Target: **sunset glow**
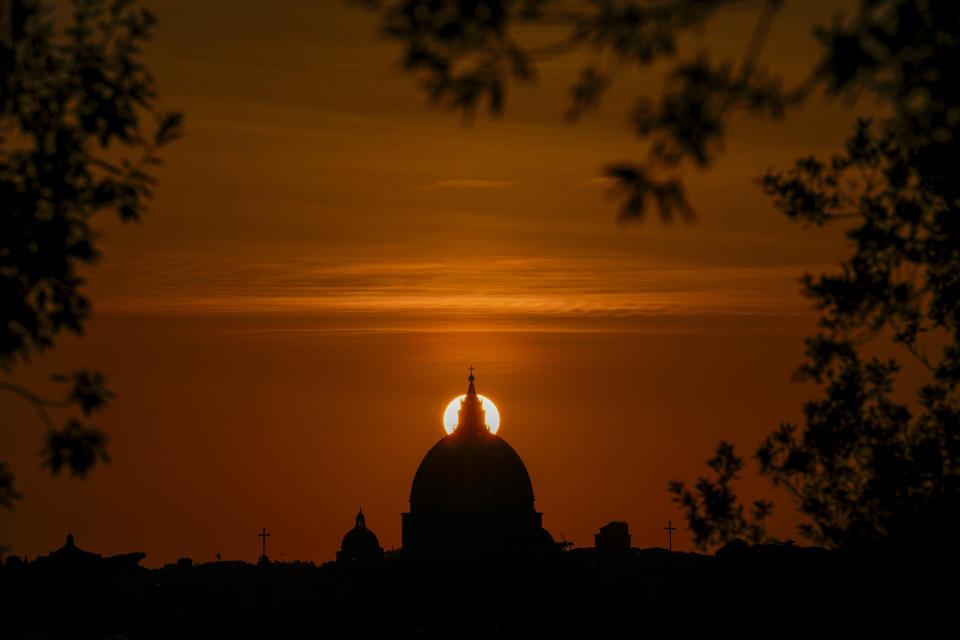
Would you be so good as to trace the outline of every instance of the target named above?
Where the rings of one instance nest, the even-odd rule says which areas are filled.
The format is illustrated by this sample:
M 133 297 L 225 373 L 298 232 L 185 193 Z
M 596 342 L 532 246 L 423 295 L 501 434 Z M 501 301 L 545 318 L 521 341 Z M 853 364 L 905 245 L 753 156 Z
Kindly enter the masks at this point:
M 500 422 L 500 416 L 497 408 L 493 402 L 482 395 L 478 395 L 485 413 L 485 419 L 486 425 L 490 432 L 496 434 L 498 430 Z M 451 434 L 457 426 L 458 414 L 459 409 L 462 402 L 466 396 L 462 395 L 450 401 L 444 413 L 443 422 L 447 434 Z
M 268 14 L 251 0 L 145 0 L 160 22 L 142 57 L 161 88 L 162 108 L 186 113 L 185 135 L 163 151 L 154 197 L 140 225 L 123 224 L 110 212 L 92 219 L 101 259 L 80 271 L 93 312 L 82 337 L 66 333 L 57 345 L 4 377 L 46 398 L 64 391 L 49 376 L 84 368 L 103 372 L 116 398 L 92 422 L 109 436 L 110 465 L 99 465 L 84 479 L 51 475 L 38 459 L 44 428 L 31 404 L 15 393 L 0 394 L 6 461 L 24 498 L 3 515 L 1 544 L 31 559 L 59 547 L 70 530 L 81 547 L 100 554 L 144 551 L 144 565 L 158 568 L 184 557 L 258 560 L 263 526 L 276 553 L 320 564 L 332 560 L 360 506 L 384 549 L 401 547 L 401 520 L 417 464 L 440 437 L 436 414 L 444 396 L 466 392 L 467 364 L 480 371 L 479 386 L 508 407 L 508 439 L 530 471 L 545 530 L 586 546 L 609 520 L 628 521 L 635 547 L 664 546 L 666 521 L 683 522 L 666 483 L 699 477 L 718 440 L 728 437 L 747 453 L 781 422 L 800 423 L 811 389 L 790 380 L 818 323 L 799 278 L 834 270 L 847 239 L 829 229 L 806 229 L 780 214 L 754 180 L 767 169 L 789 167 L 797 157 L 828 155 L 842 145 L 857 114 L 842 104 L 814 102 L 781 121 L 739 122 L 715 166 L 683 176 L 699 222 L 662 225 L 654 212 L 643 223 L 618 224 L 619 201 L 605 172 L 610 163 L 640 161 L 645 148 L 625 125 L 641 90 L 659 91 L 661 69 L 619 79 L 587 118 L 565 127 L 568 89 L 579 78 L 580 54 L 557 57 L 539 67 L 539 86 L 513 86 L 503 115 L 489 119 L 483 107 L 470 122 L 442 109 L 427 108 L 419 83 L 394 65 L 401 49 L 379 36 L 375 18 L 346 2 L 285 2 Z M 836 1 L 786 3 L 764 48 L 764 65 L 801 82 L 821 55 L 811 25 L 838 9 Z M 723 59 L 742 55 L 755 15 L 740 10 L 691 45 L 714 48 Z M 743 495 L 765 499 L 769 489 L 751 464 L 741 477 Z M 791 539 L 795 524 L 787 507 L 773 511 L 769 535 Z M 445 406 L 444 433 L 454 430 L 461 395 Z M 497 406 L 481 395 L 491 433 L 500 427 Z M 689 530 L 679 524 L 672 544 L 689 549 Z M 59 409 L 53 419 L 61 427 L 71 415 Z

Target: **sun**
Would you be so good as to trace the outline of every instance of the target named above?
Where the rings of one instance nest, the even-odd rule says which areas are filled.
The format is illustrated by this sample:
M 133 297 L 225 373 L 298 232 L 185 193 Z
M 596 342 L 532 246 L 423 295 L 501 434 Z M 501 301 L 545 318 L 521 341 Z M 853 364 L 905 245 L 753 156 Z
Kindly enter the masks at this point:
M 490 399 L 481 395 L 477 395 L 485 412 L 485 420 L 488 430 L 492 433 L 497 433 L 500 422 L 500 416 L 496 406 Z M 443 423 L 447 434 L 451 434 L 457 426 L 458 413 L 461 403 L 466 396 L 462 395 L 451 401 L 444 412 Z

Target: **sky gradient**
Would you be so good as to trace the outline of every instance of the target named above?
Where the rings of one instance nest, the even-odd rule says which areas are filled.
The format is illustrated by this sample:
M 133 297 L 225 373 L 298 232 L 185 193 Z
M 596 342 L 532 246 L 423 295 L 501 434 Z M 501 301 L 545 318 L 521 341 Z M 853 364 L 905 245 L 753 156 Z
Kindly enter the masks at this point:
M 622 75 L 599 109 L 574 126 L 565 126 L 566 91 L 584 57 L 575 54 L 544 63 L 537 85 L 511 89 L 504 117 L 465 119 L 426 106 L 414 79 L 397 70 L 397 47 L 378 38 L 373 16 L 337 2 L 246 2 L 165 0 L 151 4 L 161 21 L 146 55 L 167 106 L 186 112 L 186 135 L 167 150 L 155 199 L 141 224 L 125 225 L 101 213 L 103 259 L 86 274 L 95 314 L 83 339 L 64 338 L 57 350 L 14 372 L 17 380 L 45 389 L 49 373 L 87 366 L 105 371 L 118 398 L 96 423 L 111 434 L 112 465 L 96 468 L 87 480 L 50 478 L 38 469 L 41 426 L 24 402 L 1 396 L 7 456 L 26 499 L 0 517 L 0 540 L 32 558 L 60 545 L 69 528 L 82 548 L 106 554 L 145 550 L 150 567 L 188 557 L 256 559 L 259 527 L 269 527 L 271 556 L 320 562 L 331 560 L 360 505 L 385 549 L 397 547 L 413 474 L 426 451 L 443 435 L 442 412 L 452 398 L 465 392 L 468 365 L 477 367 L 477 391 L 494 399 L 503 417 L 500 432 L 526 462 L 546 529 L 584 547 L 608 520 L 627 520 L 636 546 L 665 546 L 665 522 L 682 520 L 665 488 L 671 479 L 695 480 L 720 437 L 734 441 L 747 453 L 782 420 L 796 421 L 812 389 L 789 381 L 817 320 L 798 291 L 801 274 L 833 269 L 845 246 L 837 230 L 802 229 L 780 216 L 753 181 L 766 169 L 839 148 L 855 117 L 847 107 L 816 98 L 782 123 L 734 119 L 722 157 L 710 171 L 686 173 L 696 224 L 620 224 L 602 172 L 609 162 L 642 157 L 643 147 L 630 133 L 627 115 L 638 90 L 659 86 L 662 69 Z M 791 3 L 773 26 L 764 63 L 789 78 L 800 78 L 815 60 L 814 20 L 829 20 L 836 2 Z M 755 14 L 736 12 L 685 44 L 738 56 Z M 746 495 L 778 498 L 771 533 L 796 538 L 790 504 L 752 475 L 745 477 Z M 689 548 L 689 534 L 680 525 L 674 548 Z

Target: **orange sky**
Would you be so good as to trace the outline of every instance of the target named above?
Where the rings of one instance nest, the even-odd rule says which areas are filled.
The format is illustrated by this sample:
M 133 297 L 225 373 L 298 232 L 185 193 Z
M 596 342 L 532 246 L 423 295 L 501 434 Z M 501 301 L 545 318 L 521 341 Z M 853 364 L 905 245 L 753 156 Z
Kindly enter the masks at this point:
M 504 118 L 464 120 L 426 107 L 413 79 L 396 70 L 396 46 L 378 39 L 372 16 L 335 2 L 194 1 L 164 0 L 151 4 L 162 21 L 147 56 L 168 107 L 186 111 L 186 136 L 167 151 L 156 198 L 142 224 L 123 226 L 101 213 L 104 259 L 87 274 L 95 314 L 84 339 L 64 339 L 57 351 L 14 373 L 42 389 L 48 373 L 86 366 L 105 370 L 119 398 L 97 423 L 111 434 L 112 462 L 83 481 L 48 477 L 37 468 L 41 428 L 27 405 L 2 396 L 6 453 L 26 499 L 0 517 L 0 540 L 33 557 L 59 545 L 70 528 L 83 548 L 109 554 L 143 549 L 151 567 L 183 557 L 256 559 L 259 527 L 269 528 L 271 556 L 319 561 L 332 559 L 360 504 L 385 548 L 397 547 L 410 484 L 421 457 L 442 434 L 441 413 L 451 398 L 464 392 L 467 365 L 477 366 L 478 388 L 501 408 L 501 434 L 526 461 L 547 529 L 584 547 L 609 519 L 628 520 L 636 546 L 663 546 L 666 520 L 682 521 L 665 488 L 671 478 L 695 479 L 719 438 L 734 440 L 748 453 L 780 420 L 797 420 L 811 390 L 789 381 L 815 320 L 798 291 L 798 276 L 835 265 L 843 246 L 837 231 L 801 230 L 778 214 L 752 181 L 765 169 L 811 153 L 829 153 L 841 144 L 855 113 L 817 98 L 782 124 L 734 120 L 723 156 L 712 170 L 687 176 L 699 223 L 620 225 L 600 175 L 604 164 L 643 155 L 625 119 L 638 88 L 659 86 L 661 70 L 623 76 L 600 110 L 572 128 L 562 124 L 567 89 L 583 57 L 569 56 L 543 65 L 539 85 L 512 90 Z M 791 78 L 799 78 L 814 60 L 813 16 L 829 17 L 836 2 L 788 3 L 768 42 L 766 63 Z M 753 13 L 735 13 L 687 44 L 738 53 Z M 772 526 L 775 535 L 794 537 L 790 505 L 781 499 Z M 680 530 L 674 546 L 688 548 L 687 532 Z M 751 494 L 771 492 L 750 478 Z

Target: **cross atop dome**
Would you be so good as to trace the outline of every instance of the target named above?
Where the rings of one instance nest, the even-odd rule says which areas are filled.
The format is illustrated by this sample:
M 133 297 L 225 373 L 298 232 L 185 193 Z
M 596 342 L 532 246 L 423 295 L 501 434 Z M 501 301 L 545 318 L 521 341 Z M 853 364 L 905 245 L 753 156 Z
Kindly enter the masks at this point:
M 481 400 L 478 395 L 474 384 L 475 378 L 473 373 L 474 367 L 470 366 L 470 370 L 468 390 L 461 403 L 458 414 L 457 427 L 453 434 L 474 435 L 488 432 L 485 414 Z
M 457 433 L 471 433 L 471 427 L 467 426 L 466 432 L 461 430 L 464 425 L 482 426 L 472 433 L 487 431 L 492 434 L 497 434 L 500 423 L 500 417 L 498 409 L 491 399 L 477 393 L 475 368 L 471 366 L 467 368 L 469 372 L 467 393 L 454 398 L 447 406 L 443 414 L 443 423 L 446 433 L 450 435 Z
M 467 397 L 471 396 L 476 397 L 477 395 L 476 390 L 474 385 L 475 377 L 473 373 L 475 367 L 469 367 L 470 373 L 468 379 L 469 383 L 467 393 Z
M 442 438 L 429 450 L 416 471 L 410 493 L 410 511 L 402 515 L 402 549 L 405 554 L 456 553 L 510 553 L 553 549 L 553 538 L 542 528 L 542 514 L 534 510 L 534 496 L 529 474 L 517 452 L 498 435 L 499 413 L 493 402 L 477 393 L 475 368 L 470 366 L 467 393 L 452 400 L 444 413 L 444 425 L 448 435 Z
M 367 528 L 364 515 L 361 508 L 356 517 L 355 527 L 347 532 L 342 541 L 340 550 L 336 555 L 338 563 L 357 566 L 371 565 L 380 563 L 383 559 L 383 551 L 374 532 Z

